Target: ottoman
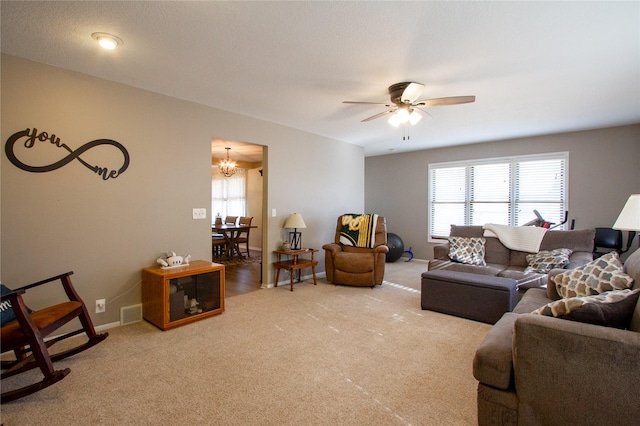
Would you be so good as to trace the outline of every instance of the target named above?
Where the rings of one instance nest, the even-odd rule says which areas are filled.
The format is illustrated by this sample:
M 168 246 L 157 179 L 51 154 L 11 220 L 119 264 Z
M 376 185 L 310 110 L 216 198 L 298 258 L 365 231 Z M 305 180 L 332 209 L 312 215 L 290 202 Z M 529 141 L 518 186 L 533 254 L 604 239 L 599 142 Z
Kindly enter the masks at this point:
M 421 306 L 423 310 L 430 310 L 465 318 L 491 324 L 495 324 L 502 316 L 506 312 L 512 311 L 519 299 L 517 288 L 517 281 L 513 279 L 478 274 L 441 270 L 435 270 L 422 273 L 421 292 Z

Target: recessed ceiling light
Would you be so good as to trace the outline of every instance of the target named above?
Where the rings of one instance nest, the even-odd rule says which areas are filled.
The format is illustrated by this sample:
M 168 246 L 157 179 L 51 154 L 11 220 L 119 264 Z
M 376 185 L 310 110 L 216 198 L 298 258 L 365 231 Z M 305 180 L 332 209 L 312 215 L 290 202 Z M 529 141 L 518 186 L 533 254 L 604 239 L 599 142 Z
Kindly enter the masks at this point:
M 118 46 L 125 43 L 119 38 L 113 35 L 106 33 L 100 32 L 96 32 L 91 35 L 96 40 L 97 40 L 101 47 L 110 50 L 114 49 Z

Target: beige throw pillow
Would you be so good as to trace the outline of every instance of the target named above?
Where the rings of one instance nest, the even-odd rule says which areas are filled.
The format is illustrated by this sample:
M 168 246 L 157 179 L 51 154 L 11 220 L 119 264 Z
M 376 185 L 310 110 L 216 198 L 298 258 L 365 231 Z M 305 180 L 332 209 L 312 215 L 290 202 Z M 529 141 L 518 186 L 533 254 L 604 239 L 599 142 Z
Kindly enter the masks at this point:
M 485 239 L 478 237 L 449 237 L 450 248 L 449 253 L 449 258 L 453 261 L 473 265 L 486 266 L 486 263 L 484 259 L 485 247 Z
M 558 268 L 565 268 L 569 263 L 569 257 L 573 251 L 567 248 L 558 248 L 560 249 L 546 250 L 542 250 L 535 254 L 526 255 L 526 258 L 528 265 L 524 272 L 529 273 L 535 272 L 540 273 L 548 273 L 551 269 Z
M 626 289 L 605 292 L 594 296 L 578 297 L 574 297 L 558 300 L 550 303 L 532 312 L 534 314 L 544 315 L 592 324 L 624 329 L 629 327 L 638 299 L 640 289 L 632 290 Z
M 630 288 L 633 284 L 633 279 L 628 275 L 623 272 L 623 266 L 619 259 L 618 253 L 614 252 L 610 252 L 603 256 L 594 260 L 586 265 L 570 270 L 564 272 L 553 277 L 557 292 L 563 298 L 567 298 L 579 296 L 589 296 L 613 290 L 618 290 Z

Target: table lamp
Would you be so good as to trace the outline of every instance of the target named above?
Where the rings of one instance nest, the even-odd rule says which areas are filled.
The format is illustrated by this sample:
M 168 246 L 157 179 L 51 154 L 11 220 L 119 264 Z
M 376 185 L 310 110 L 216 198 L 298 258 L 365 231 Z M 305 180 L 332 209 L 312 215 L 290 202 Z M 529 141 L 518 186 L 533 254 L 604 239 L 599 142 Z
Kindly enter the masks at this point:
M 301 215 L 297 213 L 294 213 L 289 215 L 283 227 L 284 228 L 289 229 L 293 228 L 295 230 L 293 232 L 289 232 L 289 238 L 292 251 L 293 250 L 299 250 L 301 247 L 301 233 L 296 229 L 301 228 L 307 228 Z
M 640 194 L 631 194 L 613 226 L 613 229 L 624 230 L 629 231 L 629 244 L 635 237 L 636 231 L 640 231 Z M 640 245 L 640 238 L 639 243 Z

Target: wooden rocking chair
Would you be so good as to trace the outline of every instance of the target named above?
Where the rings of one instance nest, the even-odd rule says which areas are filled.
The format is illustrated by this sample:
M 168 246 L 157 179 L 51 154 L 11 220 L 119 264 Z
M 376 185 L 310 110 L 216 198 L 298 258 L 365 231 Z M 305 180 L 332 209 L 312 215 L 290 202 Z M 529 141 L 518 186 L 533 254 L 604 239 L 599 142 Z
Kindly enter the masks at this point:
M 53 362 L 74 355 L 87 349 L 104 340 L 109 333 L 97 334 L 84 303 L 73 287 L 70 278 L 73 272 L 67 273 L 46 279 L 42 281 L 19 288 L 1 296 L 2 305 L 10 301 L 16 319 L 2 325 L 0 332 L 2 352 L 13 351 L 15 355 L 15 360 L 1 360 L 2 370 L 1 379 L 38 367 L 45 377 L 40 381 L 17 389 L 2 392 L 0 402 L 5 403 L 28 395 L 43 389 L 61 380 L 70 372 L 69 368 L 54 370 Z M 22 296 L 27 290 L 60 280 L 69 301 L 35 311 L 28 309 L 23 300 Z M 48 353 L 48 348 L 62 340 L 85 332 L 88 340 L 84 343 L 70 349 L 54 354 Z M 45 341 L 45 337 L 75 318 L 79 318 L 82 328 Z

